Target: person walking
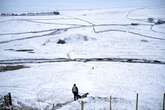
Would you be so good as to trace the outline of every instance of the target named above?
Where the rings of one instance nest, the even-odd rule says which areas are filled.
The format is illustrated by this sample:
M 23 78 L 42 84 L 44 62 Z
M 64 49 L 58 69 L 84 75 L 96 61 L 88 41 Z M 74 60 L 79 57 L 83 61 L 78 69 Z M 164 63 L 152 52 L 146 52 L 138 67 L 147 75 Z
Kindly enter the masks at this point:
M 78 100 L 79 97 L 78 92 L 78 88 L 75 83 L 72 88 L 72 92 L 74 96 L 74 101 Z

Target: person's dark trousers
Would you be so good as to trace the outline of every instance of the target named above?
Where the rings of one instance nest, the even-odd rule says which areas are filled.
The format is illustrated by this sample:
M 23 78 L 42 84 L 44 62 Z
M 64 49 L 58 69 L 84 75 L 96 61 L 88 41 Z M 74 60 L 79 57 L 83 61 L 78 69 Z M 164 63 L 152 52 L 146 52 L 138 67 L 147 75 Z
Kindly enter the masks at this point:
M 78 98 L 78 93 L 73 93 L 74 95 L 74 101 L 78 100 L 79 96 Z

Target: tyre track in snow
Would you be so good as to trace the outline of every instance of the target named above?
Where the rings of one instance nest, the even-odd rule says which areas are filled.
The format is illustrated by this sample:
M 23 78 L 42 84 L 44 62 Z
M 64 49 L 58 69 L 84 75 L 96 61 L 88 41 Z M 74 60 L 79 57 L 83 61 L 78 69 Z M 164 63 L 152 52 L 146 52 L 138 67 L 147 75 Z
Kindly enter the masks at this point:
M 61 29 L 68 29 L 66 28 L 54 28 L 45 30 L 33 31 L 22 32 L 10 33 L 0 33 L 0 36 L 11 35 L 19 35 L 24 34 L 37 33 L 47 32 L 56 30 Z M 130 26 L 130 24 L 98 24 L 94 26 L 99 26 L 97 27 L 102 26 Z M 77 28 L 80 27 L 80 28 L 83 27 L 93 27 L 90 25 L 78 25 Z M 71 28 L 67 28 L 70 29 L 75 27 L 69 27 Z M 147 24 L 143 24 L 141 25 L 145 25 Z
M 26 37 L 15 39 L 3 41 L 0 42 L 0 44 L 9 43 L 9 42 L 18 41 L 29 39 L 43 37 L 57 34 L 57 31 L 61 31 L 78 28 L 91 27 L 93 28 L 93 32 L 96 33 L 101 33 L 113 31 L 120 32 L 128 33 L 144 37 L 154 39 L 161 40 L 165 40 L 165 39 L 157 37 L 146 35 L 143 34 L 130 31 L 118 29 L 111 29 L 107 30 L 99 31 L 96 30 L 95 27 L 102 26 L 122 26 L 124 27 L 132 25 L 130 24 L 95 24 L 87 20 L 86 20 L 79 18 L 71 18 L 69 19 L 74 19 L 82 21 L 87 23 L 90 25 L 82 25 L 76 24 L 77 25 L 73 24 L 69 24 L 69 25 L 72 25 L 76 26 L 75 27 L 62 28 L 60 29 L 61 28 L 57 29 L 56 27 L 56 29 L 52 29 L 37 31 L 26 32 L 14 33 L 8 33 L 0 34 L 1 35 L 15 35 L 32 33 L 36 33 L 47 32 L 51 31 L 50 33 L 46 34 L 39 35 Z M 138 24 L 141 25 L 148 25 L 146 24 Z M 22 19 L 28 21 L 30 20 Z M 39 22 L 37 23 L 41 23 L 43 22 Z M 67 26 L 68 24 L 66 24 Z M 128 17 L 128 14 L 127 15 Z
M 69 25 L 74 26 L 72 25 L 77 26 L 83 25 L 81 24 L 74 24 L 60 23 L 55 23 L 45 22 L 37 21 L 34 19 L 10 19 L 8 20 L 0 21 L 0 23 L 2 23 L 12 21 L 22 21 L 34 23 L 45 24 L 47 24 L 52 25 L 50 24 L 55 25 Z M 61 20 L 66 20 L 64 19 L 60 18 L 62 19 L 57 19 L 59 20 L 63 19 Z
M 120 32 L 128 33 L 143 37 L 149 38 L 152 39 L 161 40 L 165 40 L 165 38 L 163 38 L 147 35 L 136 32 L 126 30 L 122 29 L 124 30 L 120 29 L 110 29 L 101 31 L 97 31 L 95 27 L 100 26 L 121 26 L 126 27 L 127 26 L 131 26 L 131 24 L 99 24 L 97 25 L 93 23 L 90 21 L 79 18 L 74 18 L 77 19 L 78 19 L 85 22 L 90 24 L 92 26 L 94 34 L 95 33 L 101 33 L 113 31 Z M 152 27 L 152 25 L 150 24 L 137 24 L 140 25 L 148 25 Z M 128 15 L 129 14 L 125 15 L 128 16 Z
M 97 26 L 96 24 L 94 28 L 94 26 L 88 25 L 84 25 L 72 27 L 64 28 L 58 28 L 46 30 L 36 31 L 25 32 L 17 33 L 8 33 L 0 34 L 1 35 L 17 35 L 24 34 L 35 33 L 50 32 L 46 34 L 32 36 L 26 37 L 15 39 L 8 40 L 2 41 L 0 41 L 0 44 L 10 43 L 11 42 L 24 40 L 36 38 L 44 37 L 52 35 L 55 35 L 61 33 L 63 30 L 63 32 L 69 30 L 78 28 L 93 27 L 93 31 L 96 33 L 100 33 L 112 31 L 124 32 L 128 32 L 127 31 L 118 29 L 113 29 L 101 31 L 96 31 L 95 28 L 96 27 L 103 26 L 110 26 L 114 25 L 117 26 L 126 25 L 130 25 L 128 24 L 98 24 Z
M 150 27 L 150 31 L 151 29 L 152 31 L 157 33 L 164 34 L 165 36 L 165 32 L 161 32 L 161 31 L 154 30 L 154 27 L 157 25 L 153 25 Z
M 53 58 L 51 59 L 47 58 L 49 59 L 43 58 L 36 58 L 38 59 L 33 58 L 35 59 L 31 58 L 32 59 L 28 58 L 26 59 L 20 59 L 4 60 L 0 60 L 0 64 L 24 64 L 31 63 L 29 64 L 34 63 L 47 63 L 62 62 L 85 62 L 83 63 L 90 62 L 115 62 L 130 63 L 139 63 L 154 64 L 163 64 L 164 66 L 165 62 L 165 61 L 156 60 L 146 59 L 130 58 L 76 58 L 72 59 L 68 58 Z
M 0 41 L 0 44 L 3 44 L 11 42 L 25 40 L 34 38 L 38 38 L 47 36 L 59 34 L 59 32 L 66 31 L 70 29 L 80 28 L 84 27 L 88 27 L 88 25 L 76 24 L 64 24 L 58 23 L 54 23 L 52 24 L 65 25 L 69 25 L 73 27 L 61 28 L 57 28 L 45 30 L 35 31 L 24 32 L 14 33 L 4 33 L 0 34 L 0 36 L 7 35 L 19 35 L 23 34 L 36 33 L 48 32 L 50 33 L 38 35 L 26 37 L 14 39 L 4 41 Z M 0 21 L 1 24 L 1 22 L 16 21 L 14 20 L 19 21 L 24 21 L 37 23 L 41 23 L 41 24 L 45 22 L 41 22 L 25 19 L 8 19 L 10 20 Z M 72 19 L 74 18 L 69 18 Z M 51 24 L 53 23 L 48 23 Z M 61 19 L 63 19 L 62 17 Z
M 95 34 L 96 33 L 101 33 L 113 31 L 113 32 L 117 31 L 115 32 L 121 32 L 128 33 L 136 35 L 143 37 L 150 38 L 150 39 L 165 40 L 164 38 L 161 38 L 152 36 L 146 35 L 139 33 L 131 31 L 124 30 L 118 29 L 112 29 L 100 31 L 96 31 L 95 27 L 100 26 L 107 26 L 107 24 L 105 25 L 106 24 L 103 24 L 99 25 L 93 25 L 91 26 L 87 25 L 75 27 L 57 29 L 53 29 L 42 31 L 38 31 L 39 33 L 42 32 L 52 31 L 46 34 L 32 36 L 26 37 L 15 39 L 3 41 L 0 41 L 0 44 L 3 44 L 11 42 L 24 40 L 36 38 L 45 37 L 47 36 L 59 34 L 58 32 L 60 32 L 68 30 L 77 28 L 92 27 Z M 33 33 L 37 33 L 35 32 L 27 32 L 23 33 L 12 33 L 13 35 L 16 34 L 22 34 Z M 111 26 L 111 24 L 108 25 Z M 10 32 L 9 34 L 11 34 Z
M 0 36 L 11 35 L 20 35 L 24 34 L 37 33 L 47 32 L 56 30 L 58 29 L 55 28 L 46 30 L 32 31 L 23 32 L 13 33 L 1 33 Z
M 18 41 L 30 39 L 34 38 L 38 38 L 52 35 L 58 34 L 58 32 L 63 31 L 65 30 L 63 29 L 58 29 L 56 30 L 55 30 L 51 32 L 46 34 L 38 35 L 27 37 L 26 37 L 15 39 L 3 41 L 0 42 L 0 44 L 9 43 L 9 42 Z
M 23 34 L 36 33 L 47 32 L 52 31 L 56 29 L 57 29 L 59 28 L 55 28 L 51 29 L 44 30 L 34 31 L 23 32 L 11 33 L 0 33 L 0 36 L 9 35 L 16 35 Z M 43 22 L 33 21 L 33 19 L 10 19 L 11 20 L 7 20 L 5 21 L 4 22 L 11 21 L 24 21 L 36 23 L 42 23 L 40 24 L 45 23 L 48 24 L 45 22 Z M 64 23 L 66 24 L 62 23 L 48 23 L 49 24 L 65 25 L 78 26 L 87 27 L 91 27 L 91 25 L 76 24 L 68 24 Z M 99 25 L 94 25 L 97 26 L 128 26 L 131 24 L 97 24 Z M 82 21 L 86 23 L 88 23 L 90 22 L 88 21 L 77 18 L 61 18 L 57 19 L 57 20 L 67 20 L 65 19 L 70 20 L 77 20 Z M 34 19 L 35 20 L 46 20 L 44 19 Z M 52 20 L 56 20 L 56 19 L 50 19 Z M 146 24 L 141 24 L 144 25 L 148 25 Z M 4 21 L 2 21 L 0 21 L 0 22 L 2 22 Z M 94 23 L 89 23 L 91 24 L 92 24 Z
M 60 23 L 50 23 L 46 22 L 34 21 L 37 20 L 46 20 L 44 19 L 10 19 L 8 20 L 0 21 L 0 23 L 12 21 L 23 21 L 35 23 L 46 24 L 63 25 L 76 26 L 76 27 L 78 26 L 82 27 L 80 26 L 85 26 L 87 25 L 78 24 L 74 24 Z M 57 29 L 61 29 L 59 28 L 55 28 L 51 29 L 44 30 L 34 31 L 24 32 L 10 33 L 0 33 L 0 36 L 9 35 L 18 35 L 22 34 L 37 33 L 46 32 L 53 31 Z M 49 19 L 52 20 L 73 20 L 73 18 L 58 18 L 56 19 Z M 70 28 L 72 28 L 71 26 Z
M 23 20 L 25 21 L 35 23 L 46 24 L 59 25 L 64 25 L 77 26 L 83 26 L 85 25 L 79 24 L 74 24 L 62 23 L 54 23 L 44 22 L 32 20 Z
M 134 9 L 129 11 L 128 12 L 126 16 L 127 19 L 137 21 L 149 23 L 148 25 L 150 26 L 150 30 L 153 32 L 161 34 L 165 34 L 164 32 L 160 32 L 153 29 L 154 27 L 158 25 L 157 23 L 157 25 L 153 23 L 150 23 L 146 20 L 148 19 L 143 19 L 133 18 L 129 17 L 131 13 L 141 10 L 144 10 L 146 8 L 136 8 L 138 9 Z M 165 40 L 164 38 L 162 38 L 151 36 L 138 33 L 134 32 L 129 32 L 129 33 L 138 35 L 149 38 L 161 40 Z M 160 25 L 160 24 L 159 23 L 159 25 Z
M 3 44 L 11 42 L 18 41 L 26 40 L 35 38 L 46 37 L 48 36 L 60 34 L 62 32 L 64 32 L 70 29 L 72 29 L 84 27 L 85 26 L 78 26 L 74 27 L 65 28 L 51 29 L 47 31 L 52 31 L 46 34 L 32 36 L 26 37 L 15 39 L 8 40 L 4 41 L 0 41 L 0 44 Z M 21 34 L 22 34 L 22 33 L 21 32 Z

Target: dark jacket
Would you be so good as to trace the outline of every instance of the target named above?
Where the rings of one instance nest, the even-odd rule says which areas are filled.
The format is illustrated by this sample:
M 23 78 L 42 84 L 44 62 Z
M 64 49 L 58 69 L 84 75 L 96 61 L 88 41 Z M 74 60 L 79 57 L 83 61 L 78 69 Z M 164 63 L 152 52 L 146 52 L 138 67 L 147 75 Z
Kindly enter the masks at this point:
M 78 95 L 78 90 L 77 86 L 74 85 L 72 89 L 73 94 L 74 93 L 77 93 Z

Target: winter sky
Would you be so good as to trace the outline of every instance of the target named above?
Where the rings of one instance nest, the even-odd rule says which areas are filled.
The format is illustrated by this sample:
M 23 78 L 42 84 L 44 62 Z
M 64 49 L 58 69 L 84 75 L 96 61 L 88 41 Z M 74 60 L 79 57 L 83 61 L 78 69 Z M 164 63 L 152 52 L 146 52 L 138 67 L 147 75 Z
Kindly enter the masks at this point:
M 165 7 L 165 0 L 0 0 L 0 12 L 21 12 L 38 11 L 46 11 L 58 9 L 87 9 L 104 8 L 124 8 L 131 7 L 129 8 L 135 7 L 139 8 L 146 7 L 152 8 L 153 7 Z

